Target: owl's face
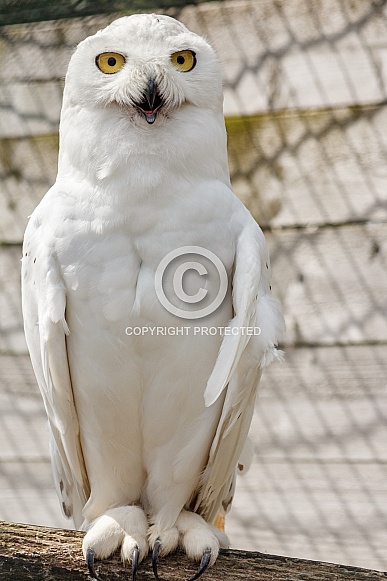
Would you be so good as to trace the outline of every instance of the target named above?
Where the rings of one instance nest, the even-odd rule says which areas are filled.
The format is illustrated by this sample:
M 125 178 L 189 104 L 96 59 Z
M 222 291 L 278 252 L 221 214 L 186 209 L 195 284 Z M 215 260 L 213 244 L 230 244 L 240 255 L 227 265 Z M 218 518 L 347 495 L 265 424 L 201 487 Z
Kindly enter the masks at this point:
M 186 29 L 182 24 L 170 17 L 148 14 L 120 18 L 104 29 L 80 43 L 71 60 L 66 79 L 66 96 L 69 102 L 86 109 L 105 108 L 115 108 L 121 113 L 127 113 L 130 120 L 138 124 L 152 125 L 157 119 L 159 124 L 172 117 L 174 111 L 190 106 L 221 111 L 223 98 L 220 71 L 215 53 L 204 39 Z

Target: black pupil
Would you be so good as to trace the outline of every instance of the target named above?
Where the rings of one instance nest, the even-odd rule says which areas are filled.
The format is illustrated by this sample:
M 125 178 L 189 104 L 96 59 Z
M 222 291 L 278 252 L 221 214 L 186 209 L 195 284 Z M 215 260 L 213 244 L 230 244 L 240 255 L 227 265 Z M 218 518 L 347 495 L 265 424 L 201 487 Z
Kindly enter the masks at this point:
M 109 57 L 107 63 L 108 61 L 108 65 L 112 67 L 116 65 L 116 58 L 112 57 Z
M 181 55 L 177 57 L 177 63 L 181 65 L 184 64 L 185 60 L 184 56 Z

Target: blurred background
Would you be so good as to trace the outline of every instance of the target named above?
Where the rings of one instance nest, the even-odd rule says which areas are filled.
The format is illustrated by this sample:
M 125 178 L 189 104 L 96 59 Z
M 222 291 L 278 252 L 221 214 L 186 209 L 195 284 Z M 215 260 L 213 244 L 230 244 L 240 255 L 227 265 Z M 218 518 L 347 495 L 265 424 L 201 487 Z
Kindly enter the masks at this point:
M 387 570 L 387 315 L 387 4 L 386 0 L 228 0 L 217 2 L 95 0 L 70 1 L 0 0 L 0 519 L 60 527 L 72 527 L 61 514 L 52 483 L 44 410 L 26 350 L 21 317 L 19 281 L 21 243 L 28 216 L 55 179 L 58 144 L 58 124 L 66 65 L 76 44 L 122 14 L 138 11 L 164 12 L 174 16 L 210 41 L 220 57 L 225 87 L 224 108 L 229 138 L 229 158 L 234 189 L 264 229 L 271 250 L 274 292 L 282 302 L 287 322 L 286 363 L 266 369 L 251 433 L 256 453 L 249 475 L 239 479 L 235 502 L 225 525 L 233 547 Z

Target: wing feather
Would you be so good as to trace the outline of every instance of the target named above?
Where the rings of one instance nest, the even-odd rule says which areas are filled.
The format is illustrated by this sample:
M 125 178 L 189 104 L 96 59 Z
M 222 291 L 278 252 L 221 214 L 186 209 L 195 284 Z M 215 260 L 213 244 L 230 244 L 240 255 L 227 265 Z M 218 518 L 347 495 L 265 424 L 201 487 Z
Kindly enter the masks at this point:
M 59 496 L 62 500 L 62 509 L 66 516 L 73 516 L 77 528 L 82 522 L 81 510 L 90 493 L 88 480 L 80 442 L 78 418 L 75 407 L 66 347 L 66 336 L 69 332 L 65 318 L 66 300 L 66 293 L 59 266 L 54 253 L 49 251 L 47 246 L 41 244 L 39 239 L 41 234 L 31 217 L 24 240 L 22 265 L 22 303 L 25 333 L 33 367 L 43 399 L 48 419 L 50 439 L 50 449 L 55 485 Z
M 256 223 L 248 225 L 241 234 L 237 243 L 235 259 L 233 283 L 233 308 L 235 314 L 229 325 L 229 331 L 225 336 L 213 372 L 209 379 L 205 395 L 205 404 L 211 406 L 226 388 L 226 393 L 219 423 L 211 448 L 207 465 L 202 475 L 200 491 L 196 500 L 195 510 L 210 522 L 214 521 L 218 512 L 226 509 L 231 503 L 230 494 L 234 482 L 236 467 L 246 441 L 252 418 L 257 391 L 263 367 L 275 359 L 281 358 L 282 353 L 275 348 L 284 333 L 284 321 L 280 311 L 278 302 L 271 296 L 270 281 L 270 264 L 265 239 Z

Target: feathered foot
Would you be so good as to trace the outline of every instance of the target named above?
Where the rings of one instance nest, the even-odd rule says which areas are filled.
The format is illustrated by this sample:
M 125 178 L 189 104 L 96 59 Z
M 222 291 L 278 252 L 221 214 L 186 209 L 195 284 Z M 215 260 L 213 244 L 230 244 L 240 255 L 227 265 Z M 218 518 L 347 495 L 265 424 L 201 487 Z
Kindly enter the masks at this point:
M 108 558 L 117 548 L 121 547 L 121 556 L 123 561 L 131 563 L 132 569 L 131 580 L 136 581 L 139 563 L 145 556 L 148 552 L 148 546 L 146 535 L 148 524 L 146 517 L 142 509 L 135 506 L 126 506 L 108 510 L 91 524 L 88 531 L 83 540 L 83 550 L 90 576 L 93 581 L 102 581 L 95 569 L 94 562 L 94 558 L 103 559 Z
M 194 513 L 186 511 L 182 511 L 177 520 L 174 527 L 166 531 L 159 532 L 157 524 L 151 526 L 148 532 L 149 544 L 153 547 L 152 558 L 152 568 L 156 581 L 161 581 L 158 571 L 158 557 L 168 554 L 174 550 L 180 545 L 185 551 L 187 556 L 195 560 L 200 560 L 199 568 L 195 574 L 189 581 L 195 581 L 200 578 L 207 568 L 215 563 L 220 547 L 228 547 L 228 540 L 225 534 L 221 532 L 213 526 L 205 522 L 202 517 Z
M 210 563 L 211 559 L 211 549 L 206 549 L 203 553 L 199 567 L 197 573 L 188 581 L 196 581 L 205 571 L 208 567 Z M 155 543 L 152 554 L 152 567 L 153 571 L 156 581 L 162 581 L 158 574 L 158 557 L 160 550 L 161 546 L 161 542 L 159 538 L 158 538 Z

